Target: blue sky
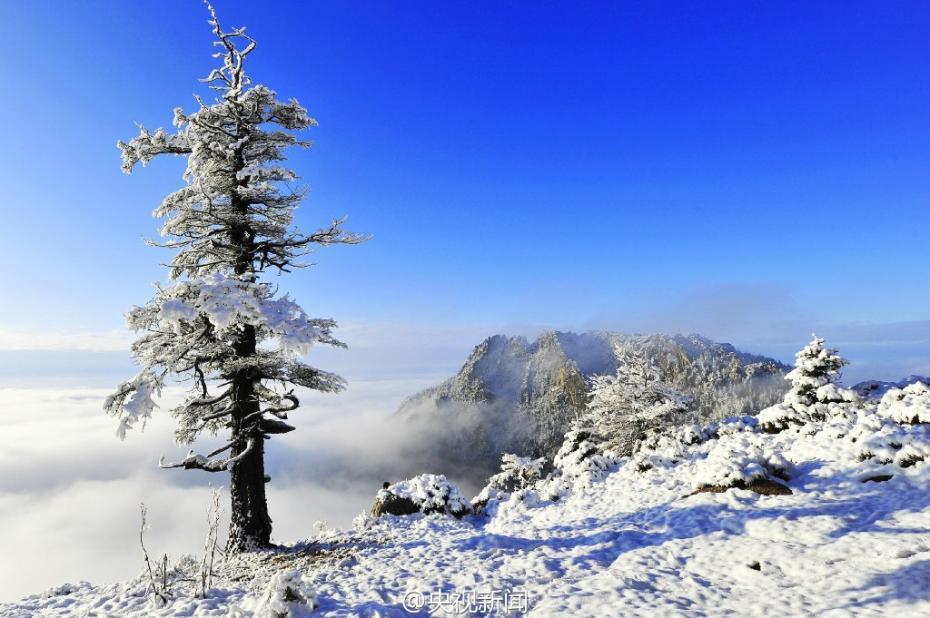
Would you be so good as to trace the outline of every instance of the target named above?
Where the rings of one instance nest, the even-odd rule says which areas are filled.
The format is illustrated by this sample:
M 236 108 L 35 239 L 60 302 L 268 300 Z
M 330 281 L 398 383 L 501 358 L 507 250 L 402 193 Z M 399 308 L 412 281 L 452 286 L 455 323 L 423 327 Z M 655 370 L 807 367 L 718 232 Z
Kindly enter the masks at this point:
M 825 331 L 908 323 L 900 337 L 917 359 L 929 352 L 926 224 L 930 189 L 930 14 L 922 3 L 594 2 L 449 3 L 297 2 L 275 4 L 217 1 L 225 25 L 246 25 L 259 44 L 250 66 L 253 79 L 305 104 L 321 124 L 309 135 L 317 145 L 291 159 L 312 190 L 297 223 L 309 229 L 345 213 L 351 228 L 375 235 L 366 246 L 323 250 L 316 268 L 292 276 L 284 285 L 310 312 L 355 324 L 428 324 L 440 329 L 474 325 L 474 329 L 590 328 L 700 330 L 716 338 L 797 349 L 814 327 Z M 125 178 L 114 142 L 135 135 L 134 123 L 169 125 L 173 106 L 194 107 L 193 94 L 213 63 L 205 9 L 194 0 L 162 2 L 0 3 L 3 144 L 0 154 L 4 248 L 13 265 L 0 270 L 0 325 L 21 331 L 102 332 L 121 327 L 124 310 L 146 300 L 167 256 L 141 242 L 158 230 L 149 212 L 180 183 L 181 161 L 160 161 Z

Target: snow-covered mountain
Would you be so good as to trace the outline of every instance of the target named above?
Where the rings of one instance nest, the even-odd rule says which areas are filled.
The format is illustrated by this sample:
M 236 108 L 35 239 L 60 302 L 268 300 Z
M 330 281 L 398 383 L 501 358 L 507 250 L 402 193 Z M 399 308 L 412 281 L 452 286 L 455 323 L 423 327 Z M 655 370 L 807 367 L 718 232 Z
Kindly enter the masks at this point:
M 617 349 L 642 351 L 658 365 L 663 380 L 694 398 L 697 420 L 708 421 L 762 409 L 779 400 L 786 389 L 782 377 L 788 367 L 772 359 L 745 353 L 726 343 L 717 343 L 700 336 L 630 335 L 611 332 L 547 332 L 532 342 L 523 337 L 492 336 L 477 345 L 458 373 L 441 384 L 411 396 L 400 405 L 398 416 L 435 430 L 430 442 L 450 468 L 475 467 L 485 474 L 496 467 L 504 451 L 551 458 L 558 449 L 571 420 L 584 409 L 588 379 L 595 375 L 613 374 L 617 368 Z

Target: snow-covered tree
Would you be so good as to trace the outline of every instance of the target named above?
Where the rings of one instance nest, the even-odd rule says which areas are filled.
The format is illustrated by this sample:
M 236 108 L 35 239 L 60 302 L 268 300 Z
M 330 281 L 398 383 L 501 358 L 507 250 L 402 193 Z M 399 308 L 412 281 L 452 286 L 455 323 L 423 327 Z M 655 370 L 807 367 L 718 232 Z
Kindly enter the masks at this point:
M 334 320 L 313 318 L 262 275 L 289 272 L 316 246 L 359 243 L 364 238 L 344 231 L 339 220 L 311 234 L 300 233 L 292 225 L 293 212 L 304 194 L 289 185 L 299 177 L 282 163 L 288 146 L 308 147 L 294 133 L 317 124 L 296 100 L 281 101 L 271 89 L 250 83 L 243 64 L 256 45 L 243 28 L 223 31 L 212 7 L 208 6 L 220 65 L 203 80 L 220 95 L 209 104 L 197 96 L 198 109 L 190 113 L 174 109 L 175 132 L 144 129 L 128 143 L 118 142 L 125 174 L 163 154 L 186 157 L 185 185 L 165 198 L 153 215 L 165 219 L 161 234 L 167 240 L 156 244 L 176 251 L 169 265 L 169 285 L 159 286 L 153 300 L 128 312 L 129 326 L 142 333 L 131 348 L 141 371 L 106 400 L 105 411 L 119 419 L 118 436 L 150 417 L 160 390 L 172 376 L 191 382 L 187 398 L 170 412 L 177 420 L 176 439 L 186 445 L 203 433 L 229 432 L 226 444 L 205 456 L 191 453 L 182 461 L 161 466 L 230 473 L 231 517 L 228 547 L 233 552 L 270 544 L 271 527 L 265 496 L 264 443 L 270 436 L 295 429 L 284 421 L 299 404 L 295 386 L 333 393 L 345 388 L 342 378 L 304 364 L 299 358 L 317 343 L 344 346 L 332 336 Z
M 837 350 L 824 347 L 825 340 L 812 334 L 812 340 L 795 355 L 795 368 L 784 377 L 791 383 L 791 389 L 785 399 L 786 401 L 808 406 L 820 401 L 826 401 L 830 389 L 820 390 L 834 384 L 840 379 L 840 371 L 848 362 L 838 354 Z
M 606 448 L 621 456 L 630 454 L 636 443 L 648 429 L 657 427 L 670 421 L 683 420 L 689 411 L 690 399 L 662 380 L 659 368 L 643 351 L 636 349 L 626 350 L 618 348 L 614 351 L 618 357 L 618 366 L 615 375 L 594 376 L 591 380 L 590 398 L 585 412 L 576 423 L 576 428 L 586 428 Z
M 790 389 L 784 397 L 783 402 L 767 408 L 758 413 L 758 418 L 765 430 L 771 432 L 778 432 L 793 424 L 801 424 L 811 421 L 820 421 L 832 415 L 846 411 L 850 406 L 854 407 L 859 404 L 859 398 L 854 391 L 837 386 L 841 376 L 840 371 L 848 362 L 838 354 L 837 350 L 824 347 L 824 338 L 812 334 L 812 340 L 795 355 L 795 368 L 784 376 L 790 384 Z

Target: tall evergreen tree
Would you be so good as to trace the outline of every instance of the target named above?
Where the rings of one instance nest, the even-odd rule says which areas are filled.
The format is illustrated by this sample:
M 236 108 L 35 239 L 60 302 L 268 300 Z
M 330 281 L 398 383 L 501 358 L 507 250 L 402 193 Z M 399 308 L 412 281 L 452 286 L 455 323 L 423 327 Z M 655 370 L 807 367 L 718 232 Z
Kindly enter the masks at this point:
M 332 336 L 334 320 L 310 318 L 302 308 L 263 277 L 267 271 L 283 273 L 304 265 L 299 259 L 318 246 L 359 243 L 365 238 L 343 231 L 340 220 L 311 234 L 303 234 L 292 227 L 293 212 L 304 192 L 289 188 L 298 175 L 282 164 L 288 146 L 309 147 L 293 133 L 317 124 L 295 99 L 282 103 L 271 89 L 250 83 L 243 64 L 256 45 L 242 27 L 224 32 L 212 7 L 208 6 L 220 65 L 203 80 L 220 95 L 210 104 L 196 97 L 199 108 L 190 114 L 174 109 L 175 132 L 141 130 L 129 143 L 119 142 L 125 174 L 163 153 L 187 158 L 184 186 L 167 196 L 153 215 L 166 220 L 160 234 L 167 240 L 154 244 L 176 251 L 169 265 L 169 285 L 159 287 L 153 300 L 128 312 L 129 326 L 142 333 L 131 348 L 142 370 L 106 400 L 105 411 L 119 419 L 118 436 L 150 417 L 160 390 L 172 376 L 192 383 L 186 399 L 170 412 L 177 420 L 176 439 L 188 445 L 202 433 L 228 432 L 228 443 L 205 456 L 191 452 L 183 461 L 162 466 L 230 473 L 231 521 L 227 548 L 234 552 L 270 544 L 271 527 L 265 495 L 264 440 L 295 428 L 283 421 L 299 404 L 294 387 L 337 393 L 344 388 L 343 378 L 304 364 L 299 359 L 315 343 L 344 346 Z

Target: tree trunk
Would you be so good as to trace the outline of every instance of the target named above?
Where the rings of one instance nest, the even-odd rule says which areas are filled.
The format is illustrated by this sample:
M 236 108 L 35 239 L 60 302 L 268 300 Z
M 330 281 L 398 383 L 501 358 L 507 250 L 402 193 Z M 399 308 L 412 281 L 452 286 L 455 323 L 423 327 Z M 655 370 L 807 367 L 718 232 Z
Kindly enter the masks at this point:
M 228 552 L 235 553 L 269 546 L 272 524 L 268 511 L 265 490 L 264 451 L 264 438 L 257 429 L 246 435 L 247 427 L 243 427 L 243 419 L 260 411 L 260 404 L 254 394 L 255 385 L 259 379 L 245 372 L 234 378 L 235 405 L 233 435 L 236 444 L 231 454 L 235 456 L 246 450 L 249 438 L 255 441 L 252 451 L 244 458 L 234 464 L 230 479 L 231 519 L 227 547 Z M 254 356 L 256 351 L 256 335 L 254 327 L 245 325 L 241 336 L 235 346 L 237 355 L 241 357 Z
M 253 451 L 244 459 L 236 463 L 231 473 L 230 489 L 231 503 L 231 519 L 227 547 L 227 552 L 236 553 L 269 546 L 272 524 L 266 503 L 263 444 L 265 440 L 259 437 Z

